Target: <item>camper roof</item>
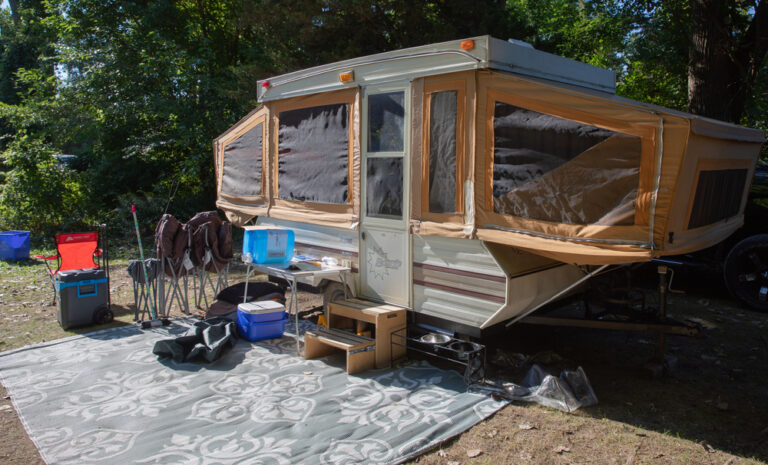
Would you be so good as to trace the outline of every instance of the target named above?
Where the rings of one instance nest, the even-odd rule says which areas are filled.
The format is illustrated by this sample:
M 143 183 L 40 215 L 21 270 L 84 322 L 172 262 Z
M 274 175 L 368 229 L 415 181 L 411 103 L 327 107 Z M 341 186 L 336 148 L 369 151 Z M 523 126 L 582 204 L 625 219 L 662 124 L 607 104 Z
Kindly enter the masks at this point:
M 341 61 L 278 76 L 258 81 L 259 101 L 263 102 L 363 85 L 367 85 L 474 69 L 493 69 L 615 94 L 615 73 L 611 70 L 604 69 L 537 50 L 528 44 L 520 41 L 506 41 L 487 36 L 471 38 L 409 48 Z M 341 82 L 340 74 L 352 72 L 348 82 Z

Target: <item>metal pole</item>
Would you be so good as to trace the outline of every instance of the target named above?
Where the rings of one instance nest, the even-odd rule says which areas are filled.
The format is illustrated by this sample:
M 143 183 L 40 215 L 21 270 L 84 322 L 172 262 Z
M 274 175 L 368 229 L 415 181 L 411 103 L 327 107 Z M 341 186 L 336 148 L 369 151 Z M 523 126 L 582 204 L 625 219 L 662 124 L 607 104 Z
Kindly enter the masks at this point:
M 291 285 L 292 293 L 292 305 L 294 309 L 295 313 L 296 335 L 297 351 L 297 355 L 301 356 L 300 340 L 299 321 L 299 314 L 297 294 L 297 288 L 296 277 L 294 276 L 292 280 L 292 287 Z
M 159 308 L 159 313 L 165 317 L 167 317 L 170 309 L 170 304 L 166 310 L 165 285 L 164 287 L 165 275 L 165 257 L 158 256 L 157 258 L 160 260 L 160 267 L 159 274 L 157 277 L 158 292 Z
M 522 319 L 542 307 L 554 301 L 560 297 L 578 286 L 590 278 L 596 275 L 611 265 L 602 265 L 601 267 L 587 274 L 578 280 L 548 299 L 522 314 L 515 317 L 504 326 L 508 327 Z
M 658 286 L 659 299 L 657 317 L 660 322 L 664 322 L 666 318 L 667 279 L 668 268 L 664 265 L 659 265 L 657 270 L 659 275 L 659 288 Z M 665 359 L 666 334 L 660 331 L 657 335 L 658 346 L 657 344 L 657 358 L 659 362 L 663 364 Z

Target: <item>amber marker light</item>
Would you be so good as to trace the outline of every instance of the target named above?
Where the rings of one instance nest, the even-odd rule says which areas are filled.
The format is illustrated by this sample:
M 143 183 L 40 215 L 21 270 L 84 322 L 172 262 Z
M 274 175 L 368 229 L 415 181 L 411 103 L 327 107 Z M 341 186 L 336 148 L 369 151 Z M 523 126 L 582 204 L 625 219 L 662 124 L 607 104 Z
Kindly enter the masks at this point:
M 463 50 L 471 50 L 473 49 L 475 45 L 474 40 L 465 40 L 461 42 L 460 47 Z
M 339 81 L 342 83 L 348 83 L 353 81 L 354 80 L 354 76 L 352 71 L 341 73 L 339 75 Z

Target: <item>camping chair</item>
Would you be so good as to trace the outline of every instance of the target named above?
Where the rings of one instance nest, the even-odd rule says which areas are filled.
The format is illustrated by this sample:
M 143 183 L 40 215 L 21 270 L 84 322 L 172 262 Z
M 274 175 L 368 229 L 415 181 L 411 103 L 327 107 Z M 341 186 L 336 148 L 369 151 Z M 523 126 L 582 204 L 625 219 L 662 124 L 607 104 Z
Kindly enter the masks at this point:
M 61 271 L 101 268 L 101 262 L 104 261 L 108 287 L 109 282 L 108 253 L 105 253 L 106 247 L 106 225 L 100 225 L 102 244 L 99 244 L 100 233 L 96 232 L 57 234 L 56 239 L 57 254 L 50 256 L 38 255 L 34 257 L 45 261 L 46 266 L 54 291 L 53 305 L 55 305 L 57 297 L 56 276 Z M 57 261 L 56 269 L 52 268 L 50 262 Z M 108 303 L 111 304 L 108 292 Z
M 204 240 L 202 246 L 203 251 L 200 259 L 201 263 L 195 268 L 193 288 L 195 288 L 195 303 L 197 308 L 201 308 L 199 304 L 205 302 L 205 308 L 209 308 L 206 292 L 206 287 L 210 286 L 214 296 L 228 286 L 228 275 L 230 258 L 221 256 L 218 239 L 219 233 L 215 223 L 214 222 L 205 223 L 200 226 Z M 216 283 L 214 284 L 211 274 L 215 274 L 216 278 Z M 229 234 L 231 239 L 231 228 L 224 234 Z M 199 247 L 202 244 L 194 244 Z M 197 284 L 199 284 L 199 294 L 198 290 Z

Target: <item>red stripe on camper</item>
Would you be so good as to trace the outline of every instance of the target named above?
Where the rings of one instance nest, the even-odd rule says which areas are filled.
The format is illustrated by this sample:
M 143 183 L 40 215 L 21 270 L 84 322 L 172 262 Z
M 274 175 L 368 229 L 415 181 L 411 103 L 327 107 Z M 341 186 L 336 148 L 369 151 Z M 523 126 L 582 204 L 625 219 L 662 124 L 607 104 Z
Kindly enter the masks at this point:
M 457 275 L 482 279 L 502 283 L 506 283 L 506 278 L 503 276 L 497 276 L 462 270 L 445 267 L 414 262 L 413 265 L 415 267 Z
M 459 294 L 481 299 L 504 304 L 505 302 L 505 298 L 468 290 L 422 281 L 418 280 L 413 280 L 414 285 L 420 285 L 427 288 L 431 288 L 445 291 L 451 293 Z

